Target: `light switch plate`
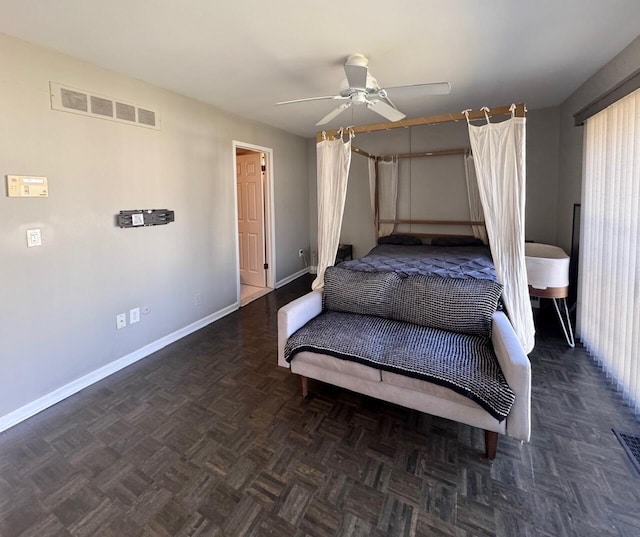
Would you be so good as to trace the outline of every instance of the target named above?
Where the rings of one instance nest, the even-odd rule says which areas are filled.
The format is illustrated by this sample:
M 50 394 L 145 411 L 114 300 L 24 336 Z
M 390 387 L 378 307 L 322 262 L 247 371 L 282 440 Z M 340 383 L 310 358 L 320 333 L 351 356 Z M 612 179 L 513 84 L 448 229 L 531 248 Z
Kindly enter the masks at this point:
M 41 229 L 27 229 L 26 231 L 27 243 L 27 247 L 38 247 L 42 245 L 41 233 Z
M 129 316 L 129 322 L 130 324 L 134 324 L 140 321 L 140 309 L 141 308 L 137 307 L 136 308 L 130 309 Z

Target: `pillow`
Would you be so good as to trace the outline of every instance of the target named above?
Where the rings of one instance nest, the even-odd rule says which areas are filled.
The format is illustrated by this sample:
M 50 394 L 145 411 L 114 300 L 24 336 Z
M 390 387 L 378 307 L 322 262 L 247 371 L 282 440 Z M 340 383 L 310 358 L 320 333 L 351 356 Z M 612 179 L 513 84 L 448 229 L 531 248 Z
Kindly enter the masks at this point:
M 408 235 L 390 235 L 388 236 L 380 237 L 378 240 L 378 244 L 406 245 L 422 245 L 422 242 L 420 238 Z
M 411 275 L 403 280 L 393 300 L 391 317 L 394 319 L 434 328 L 473 335 L 491 336 L 492 316 L 496 310 L 503 288 L 502 284 L 489 280 L 448 278 L 439 276 Z
M 389 317 L 391 313 L 391 299 L 397 292 L 402 278 L 394 272 L 365 272 L 355 271 L 334 267 L 327 267 L 324 278 L 323 308 L 328 310 L 379 316 L 384 317 Z
M 439 237 L 431 239 L 430 244 L 433 246 L 485 246 L 481 239 L 473 237 Z

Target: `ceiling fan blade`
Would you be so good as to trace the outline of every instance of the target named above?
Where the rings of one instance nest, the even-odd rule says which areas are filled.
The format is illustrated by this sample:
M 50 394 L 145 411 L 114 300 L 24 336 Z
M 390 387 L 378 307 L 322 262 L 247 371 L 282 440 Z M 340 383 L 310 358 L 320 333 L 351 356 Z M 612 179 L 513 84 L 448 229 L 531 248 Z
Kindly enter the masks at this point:
M 417 97 L 431 95 L 445 95 L 451 93 L 451 85 L 447 82 L 443 82 L 439 83 L 432 83 L 390 87 L 386 87 L 385 90 L 404 97 Z
M 399 121 L 405 118 L 407 116 L 390 105 L 380 100 L 375 99 L 367 102 L 367 108 L 375 112 L 384 117 L 390 121 Z
M 363 65 L 356 65 L 347 63 L 344 67 L 345 72 L 348 83 L 350 88 L 366 89 L 367 78 L 368 68 Z
M 351 106 L 351 102 L 349 102 L 341 105 L 332 111 L 315 124 L 317 126 L 324 125 L 328 123 L 335 118 L 345 110 Z
M 386 90 L 382 89 L 380 89 L 377 93 L 378 97 L 383 99 L 391 106 L 397 110 L 398 110 L 398 108 L 391 100 L 388 96 Z M 374 96 L 376 95 L 372 95 L 372 97 Z
M 348 97 L 334 96 L 321 96 L 319 97 L 315 97 L 299 99 L 285 101 L 274 103 L 277 105 L 281 105 L 294 103 L 311 101 L 332 99 L 341 100 Z

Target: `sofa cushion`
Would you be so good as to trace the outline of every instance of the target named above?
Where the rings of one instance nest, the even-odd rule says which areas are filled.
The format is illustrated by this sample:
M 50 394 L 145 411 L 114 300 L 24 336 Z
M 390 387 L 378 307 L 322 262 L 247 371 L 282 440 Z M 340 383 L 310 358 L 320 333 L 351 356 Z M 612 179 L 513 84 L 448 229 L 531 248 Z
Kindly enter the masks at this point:
M 477 408 L 480 406 L 471 399 L 447 387 L 423 380 L 396 373 L 385 371 L 381 371 L 381 380 L 387 384 L 414 391 L 473 408 Z
M 393 297 L 398 291 L 402 277 L 393 272 L 373 273 L 347 270 L 337 267 L 328 267 L 325 272 L 323 296 L 323 307 L 327 310 L 385 317 L 391 317 L 391 305 Z
M 421 275 L 410 275 L 402 281 L 393 297 L 391 318 L 424 326 L 472 335 L 491 336 L 492 316 L 496 310 L 503 288 L 501 284 L 487 280 L 449 278 Z
M 359 378 L 365 380 L 377 382 L 381 382 L 381 370 L 359 363 L 338 358 L 330 355 L 308 351 L 304 351 L 297 354 L 295 360 L 291 362 L 292 372 L 298 373 L 301 365 L 308 365 L 332 371 L 341 375 Z

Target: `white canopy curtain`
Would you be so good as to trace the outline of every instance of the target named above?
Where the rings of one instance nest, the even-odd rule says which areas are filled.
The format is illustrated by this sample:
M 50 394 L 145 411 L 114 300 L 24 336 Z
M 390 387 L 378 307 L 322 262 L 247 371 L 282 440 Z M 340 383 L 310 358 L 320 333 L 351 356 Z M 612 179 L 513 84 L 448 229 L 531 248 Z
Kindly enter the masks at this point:
M 369 190 L 370 194 L 370 201 L 371 209 L 373 217 L 373 223 L 374 243 L 377 243 L 378 235 L 377 221 L 376 208 L 376 159 L 371 156 L 368 160 Z
M 394 155 L 390 161 L 378 160 L 378 182 L 379 220 L 395 220 L 396 215 L 398 177 L 398 157 Z M 381 237 L 392 234 L 395 226 L 393 223 L 380 223 L 378 229 L 378 236 Z
M 524 253 L 525 201 L 526 174 L 525 169 L 525 118 L 515 117 L 499 123 L 490 123 L 487 115 L 487 124 L 481 126 L 469 125 L 469 133 L 479 190 L 485 217 L 487 232 L 498 279 L 504 286 L 503 299 L 512 325 L 525 352 L 533 351 L 535 330 L 529 295 Z
M 324 274 L 328 266 L 334 265 L 339 242 L 344 209 L 351 158 L 351 144 L 352 132 L 350 132 L 347 141 L 343 141 L 342 134 L 336 139 L 324 139 L 317 143 L 317 178 L 318 200 L 318 257 L 317 276 L 312 285 L 312 290 L 321 290 L 324 286 Z
M 634 408 L 636 415 L 640 414 L 640 170 L 640 90 L 637 90 L 587 120 L 584 135 L 584 163 L 581 212 L 582 216 L 578 296 L 577 332 L 584 345 L 614 381 Z
M 484 213 L 481 200 L 475 171 L 474 160 L 471 152 L 464 155 L 465 173 L 470 213 L 470 219 L 473 221 L 484 221 Z M 482 240 L 484 244 L 488 244 L 488 239 L 486 230 L 484 226 L 472 226 L 472 230 L 474 237 Z

